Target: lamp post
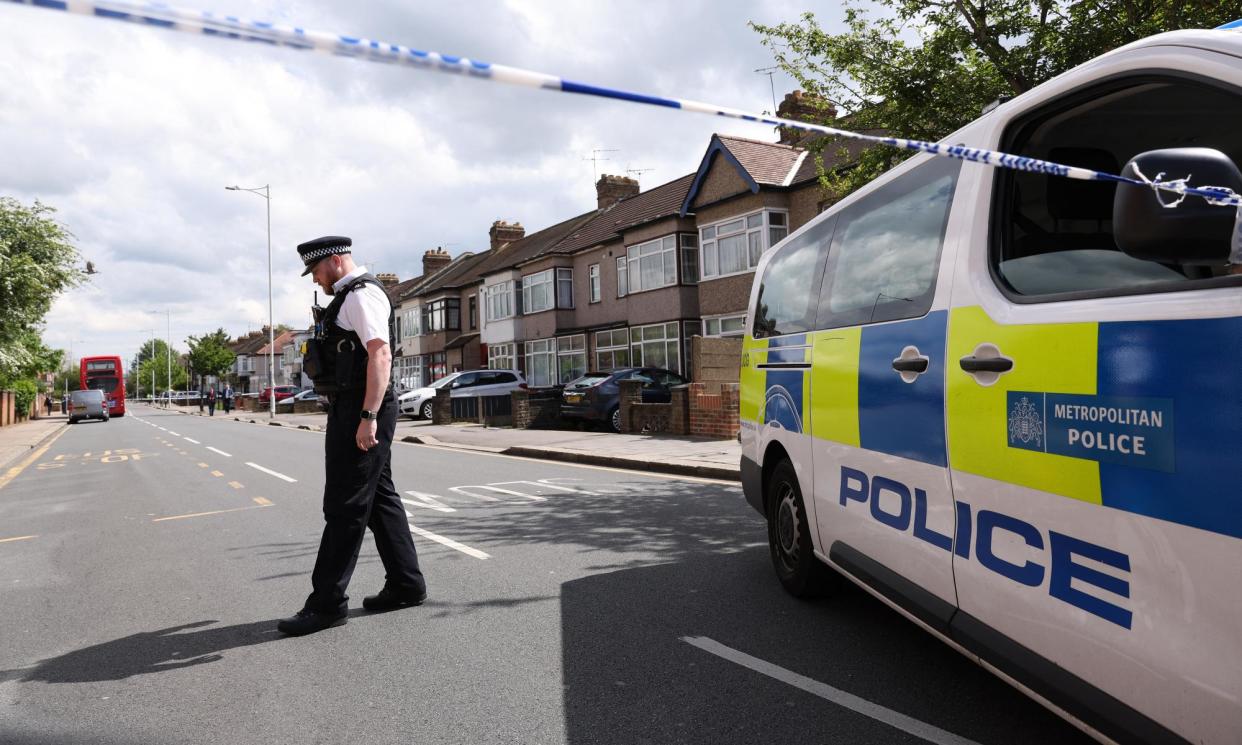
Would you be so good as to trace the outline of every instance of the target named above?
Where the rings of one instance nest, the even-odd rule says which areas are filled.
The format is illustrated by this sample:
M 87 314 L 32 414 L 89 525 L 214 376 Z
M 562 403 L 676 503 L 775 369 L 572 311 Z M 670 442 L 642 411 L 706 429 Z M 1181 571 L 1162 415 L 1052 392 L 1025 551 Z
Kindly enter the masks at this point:
M 67 385 L 69 377 L 72 373 L 73 367 L 73 344 L 78 343 L 84 343 L 86 340 L 70 340 L 69 349 L 68 373 L 65 377 L 64 381 L 64 393 L 67 397 L 68 392 L 67 389 Z
M 244 188 L 237 186 L 225 186 L 226 190 L 245 191 L 261 196 L 265 199 L 267 211 L 267 249 L 268 271 L 269 319 L 269 336 L 268 355 L 269 359 L 268 374 L 269 402 L 269 418 L 274 420 L 275 412 L 275 401 L 274 328 L 272 292 L 272 266 L 270 216 L 270 184 L 261 187 L 251 188 Z

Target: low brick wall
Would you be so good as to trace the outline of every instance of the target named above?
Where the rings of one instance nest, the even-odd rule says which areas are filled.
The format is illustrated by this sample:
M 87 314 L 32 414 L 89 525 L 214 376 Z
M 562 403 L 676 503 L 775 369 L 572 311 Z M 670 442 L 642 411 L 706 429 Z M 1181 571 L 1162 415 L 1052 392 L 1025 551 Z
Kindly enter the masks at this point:
M 560 410 L 561 400 L 559 395 L 538 393 L 520 389 L 511 392 L 512 406 L 512 427 L 520 429 L 553 429 L 560 425 Z
M 688 390 L 690 386 L 678 386 L 671 389 L 671 401 L 667 403 L 645 403 L 641 401 L 641 382 L 634 380 L 620 381 L 622 432 L 633 433 L 660 433 L 678 435 L 689 434 Z
M 724 439 L 736 438 L 740 430 L 740 395 L 739 386 L 735 384 L 720 384 L 718 392 L 710 391 L 711 384 L 701 383 L 692 383 L 689 387 L 689 434 Z

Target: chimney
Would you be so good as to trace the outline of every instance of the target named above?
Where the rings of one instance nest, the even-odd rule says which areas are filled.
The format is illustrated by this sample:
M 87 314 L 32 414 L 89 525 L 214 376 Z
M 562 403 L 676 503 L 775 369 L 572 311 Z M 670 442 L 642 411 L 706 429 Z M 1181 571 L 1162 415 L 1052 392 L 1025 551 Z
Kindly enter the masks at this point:
M 831 121 L 836 118 L 837 112 L 829 101 L 799 90 L 787 94 L 777 109 L 777 116 L 781 118 L 819 124 Z M 801 147 L 810 141 L 825 136 L 820 133 L 784 127 L 777 127 L 780 144 Z
M 489 231 L 490 243 L 490 248 L 494 250 L 521 239 L 525 237 L 525 231 L 520 222 L 510 223 L 500 220 L 496 220 Z
M 399 283 L 398 275 L 391 273 L 378 273 L 375 278 L 386 288 L 391 287 Z
M 609 175 L 605 174 L 600 177 L 596 184 L 597 194 L 597 205 L 599 209 L 607 208 L 625 198 L 637 195 L 639 191 L 639 184 L 637 180 L 622 176 Z
M 422 261 L 422 277 L 426 278 L 450 264 L 452 260 L 448 253 L 441 246 L 435 249 L 426 251 L 423 256 Z

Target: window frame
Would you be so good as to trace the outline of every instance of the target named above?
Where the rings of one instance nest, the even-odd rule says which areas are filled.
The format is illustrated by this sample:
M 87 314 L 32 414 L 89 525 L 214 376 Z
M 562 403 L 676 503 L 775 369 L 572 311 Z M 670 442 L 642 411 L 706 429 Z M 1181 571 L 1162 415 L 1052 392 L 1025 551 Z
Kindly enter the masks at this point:
M 628 326 L 612 329 L 607 329 L 594 332 L 594 344 L 595 370 L 603 372 L 630 367 L 630 335 Z M 626 356 L 625 364 L 604 366 L 599 355 L 606 353 L 612 356 L 612 362 L 616 361 L 615 356 L 618 351 L 624 352 Z M 600 346 L 600 336 L 607 333 L 609 341 L 608 345 Z M 622 335 L 624 340 L 617 343 L 617 334 Z
M 1007 169 L 996 169 L 990 192 L 987 247 L 987 269 L 994 286 L 1008 301 L 1018 305 L 1037 305 L 1090 299 L 1171 293 L 1242 285 L 1242 275 L 1227 275 L 1208 278 L 1161 282 L 1123 287 L 1030 295 L 1022 294 L 1013 289 L 999 272 L 999 264 L 1005 238 L 1005 226 L 1012 221 L 1012 201 L 1007 195 L 1013 182 L 1014 172 Z M 1023 136 L 1029 137 L 1030 131 L 1048 119 L 1063 114 L 1094 99 L 1129 88 L 1154 83 L 1192 83 L 1215 89 L 1230 95 L 1242 97 L 1242 89 L 1219 79 L 1180 70 L 1162 69 L 1122 71 L 1081 85 L 1016 116 L 1007 123 L 1001 133 L 998 146 L 1003 152 L 1014 152 L 1003 148 L 1012 147 Z
M 484 286 L 485 304 L 485 310 L 484 315 L 487 322 L 494 322 L 509 319 L 518 315 L 514 296 L 515 282 L 511 279 L 489 285 Z M 504 307 L 500 310 L 508 311 L 504 314 L 493 316 L 493 305 L 503 302 Z
M 516 370 L 516 345 L 512 342 L 506 342 L 504 343 L 492 344 L 488 345 L 488 356 L 487 365 L 488 369 Z M 508 364 L 504 366 L 497 366 L 496 361 L 507 361 Z
M 629 293 L 628 282 L 628 277 L 627 256 L 620 256 L 616 258 L 617 280 L 617 298 L 627 297 Z
M 556 267 L 554 272 L 555 294 L 554 305 L 555 309 L 574 309 L 573 272 L 572 267 Z
M 529 315 L 556 309 L 557 305 L 556 298 L 556 273 L 554 268 L 550 268 L 522 276 L 522 303 L 523 315 Z M 547 307 L 533 307 L 531 300 L 536 290 L 546 286 Z
M 765 207 L 698 226 L 699 265 L 699 283 L 745 274 L 756 270 L 763 256 L 791 233 L 790 227 L 789 209 Z M 741 229 L 724 234 L 725 238 L 742 237 L 742 250 L 746 258 L 746 268 L 726 273 L 720 270 L 719 244 L 721 237 L 720 227 L 740 221 Z M 751 262 L 751 234 L 758 234 L 760 242 L 760 252 Z M 770 217 L 773 213 L 783 215 L 784 225 L 772 225 Z M 707 254 L 710 249 L 713 260 L 714 273 L 708 274 Z M 776 241 L 772 242 L 773 230 L 783 230 L 785 234 Z M 751 228 L 749 220 L 756 216 L 761 216 L 760 224 Z M 710 232 L 710 237 L 704 234 Z
M 588 271 L 588 286 L 589 304 L 598 303 L 602 301 L 602 280 L 601 265 L 598 263 L 589 264 Z
M 587 372 L 588 368 L 587 340 L 585 333 L 556 337 L 556 378 L 558 384 L 563 385 Z M 576 375 L 563 376 L 562 360 L 574 357 L 581 357 L 581 371 Z M 580 346 L 575 347 L 575 340 L 579 340 Z
M 524 341 L 524 357 L 526 361 L 526 377 L 528 385 L 532 388 L 543 388 L 556 386 L 557 369 L 556 342 L 555 338 L 540 339 Z M 532 364 L 535 359 L 544 356 L 549 357 L 548 366 L 550 381 L 546 384 L 536 383 Z
M 659 368 L 673 371 L 680 375 L 682 371 L 681 350 L 681 321 L 668 321 L 629 327 L 630 339 L 630 357 L 631 367 L 642 368 Z M 670 343 L 674 354 L 676 366 L 655 364 L 647 361 L 641 351 L 644 344 L 664 343 L 665 349 L 665 357 L 667 362 Z M 646 340 L 645 335 L 645 329 L 661 327 L 664 335 L 661 339 Z M 669 337 L 668 332 L 670 326 L 676 336 Z M 634 353 L 636 347 L 640 350 L 639 354 Z M 640 337 L 635 341 L 636 332 Z M 641 361 L 636 358 L 643 357 Z

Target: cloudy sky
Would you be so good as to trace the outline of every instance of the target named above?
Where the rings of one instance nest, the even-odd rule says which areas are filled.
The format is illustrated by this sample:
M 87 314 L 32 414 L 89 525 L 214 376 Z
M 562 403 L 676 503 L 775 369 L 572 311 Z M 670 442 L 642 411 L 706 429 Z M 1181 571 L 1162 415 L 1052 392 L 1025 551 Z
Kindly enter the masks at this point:
M 591 150 L 606 147 L 600 173 L 640 169 L 643 190 L 694 171 L 713 131 L 775 141 L 770 127 L 605 100 L 512 87 L 337 57 L 193 36 L 0 2 L 0 195 L 51 204 L 99 272 L 88 285 L 60 297 L 48 319 L 45 341 L 78 355 L 116 353 L 130 359 L 152 331 L 163 337 L 169 319 L 174 346 L 184 349 L 184 337 L 222 327 L 235 336 L 260 327 L 268 317 L 264 199 L 224 187 L 271 185 L 274 315 L 278 324 L 306 325 L 313 286 L 300 273 L 295 244 L 323 234 L 346 234 L 371 270 L 416 276 L 423 251 L 441 245 L 452 254 L 485 249 L 492 220 L 520 221 L 531 232 L 595 206 Z M 557 3 L 521 0 L 436 4 L 380 0 L 349 4 L 311 0 L 214 0 L 200 9 L 369 38 L 545 72 L 585 82 L 760 111 L 773 107 L 768 77 L 753 70 L 772 65 L 772 56 L 746 23 L 793 21 L 810 8 L 828 28 L 840 20 L 836 2 L 807 4 L 786 0 L 707 0 Z M 776 75 L 777 100 L 793 86 L 790 78 Z

